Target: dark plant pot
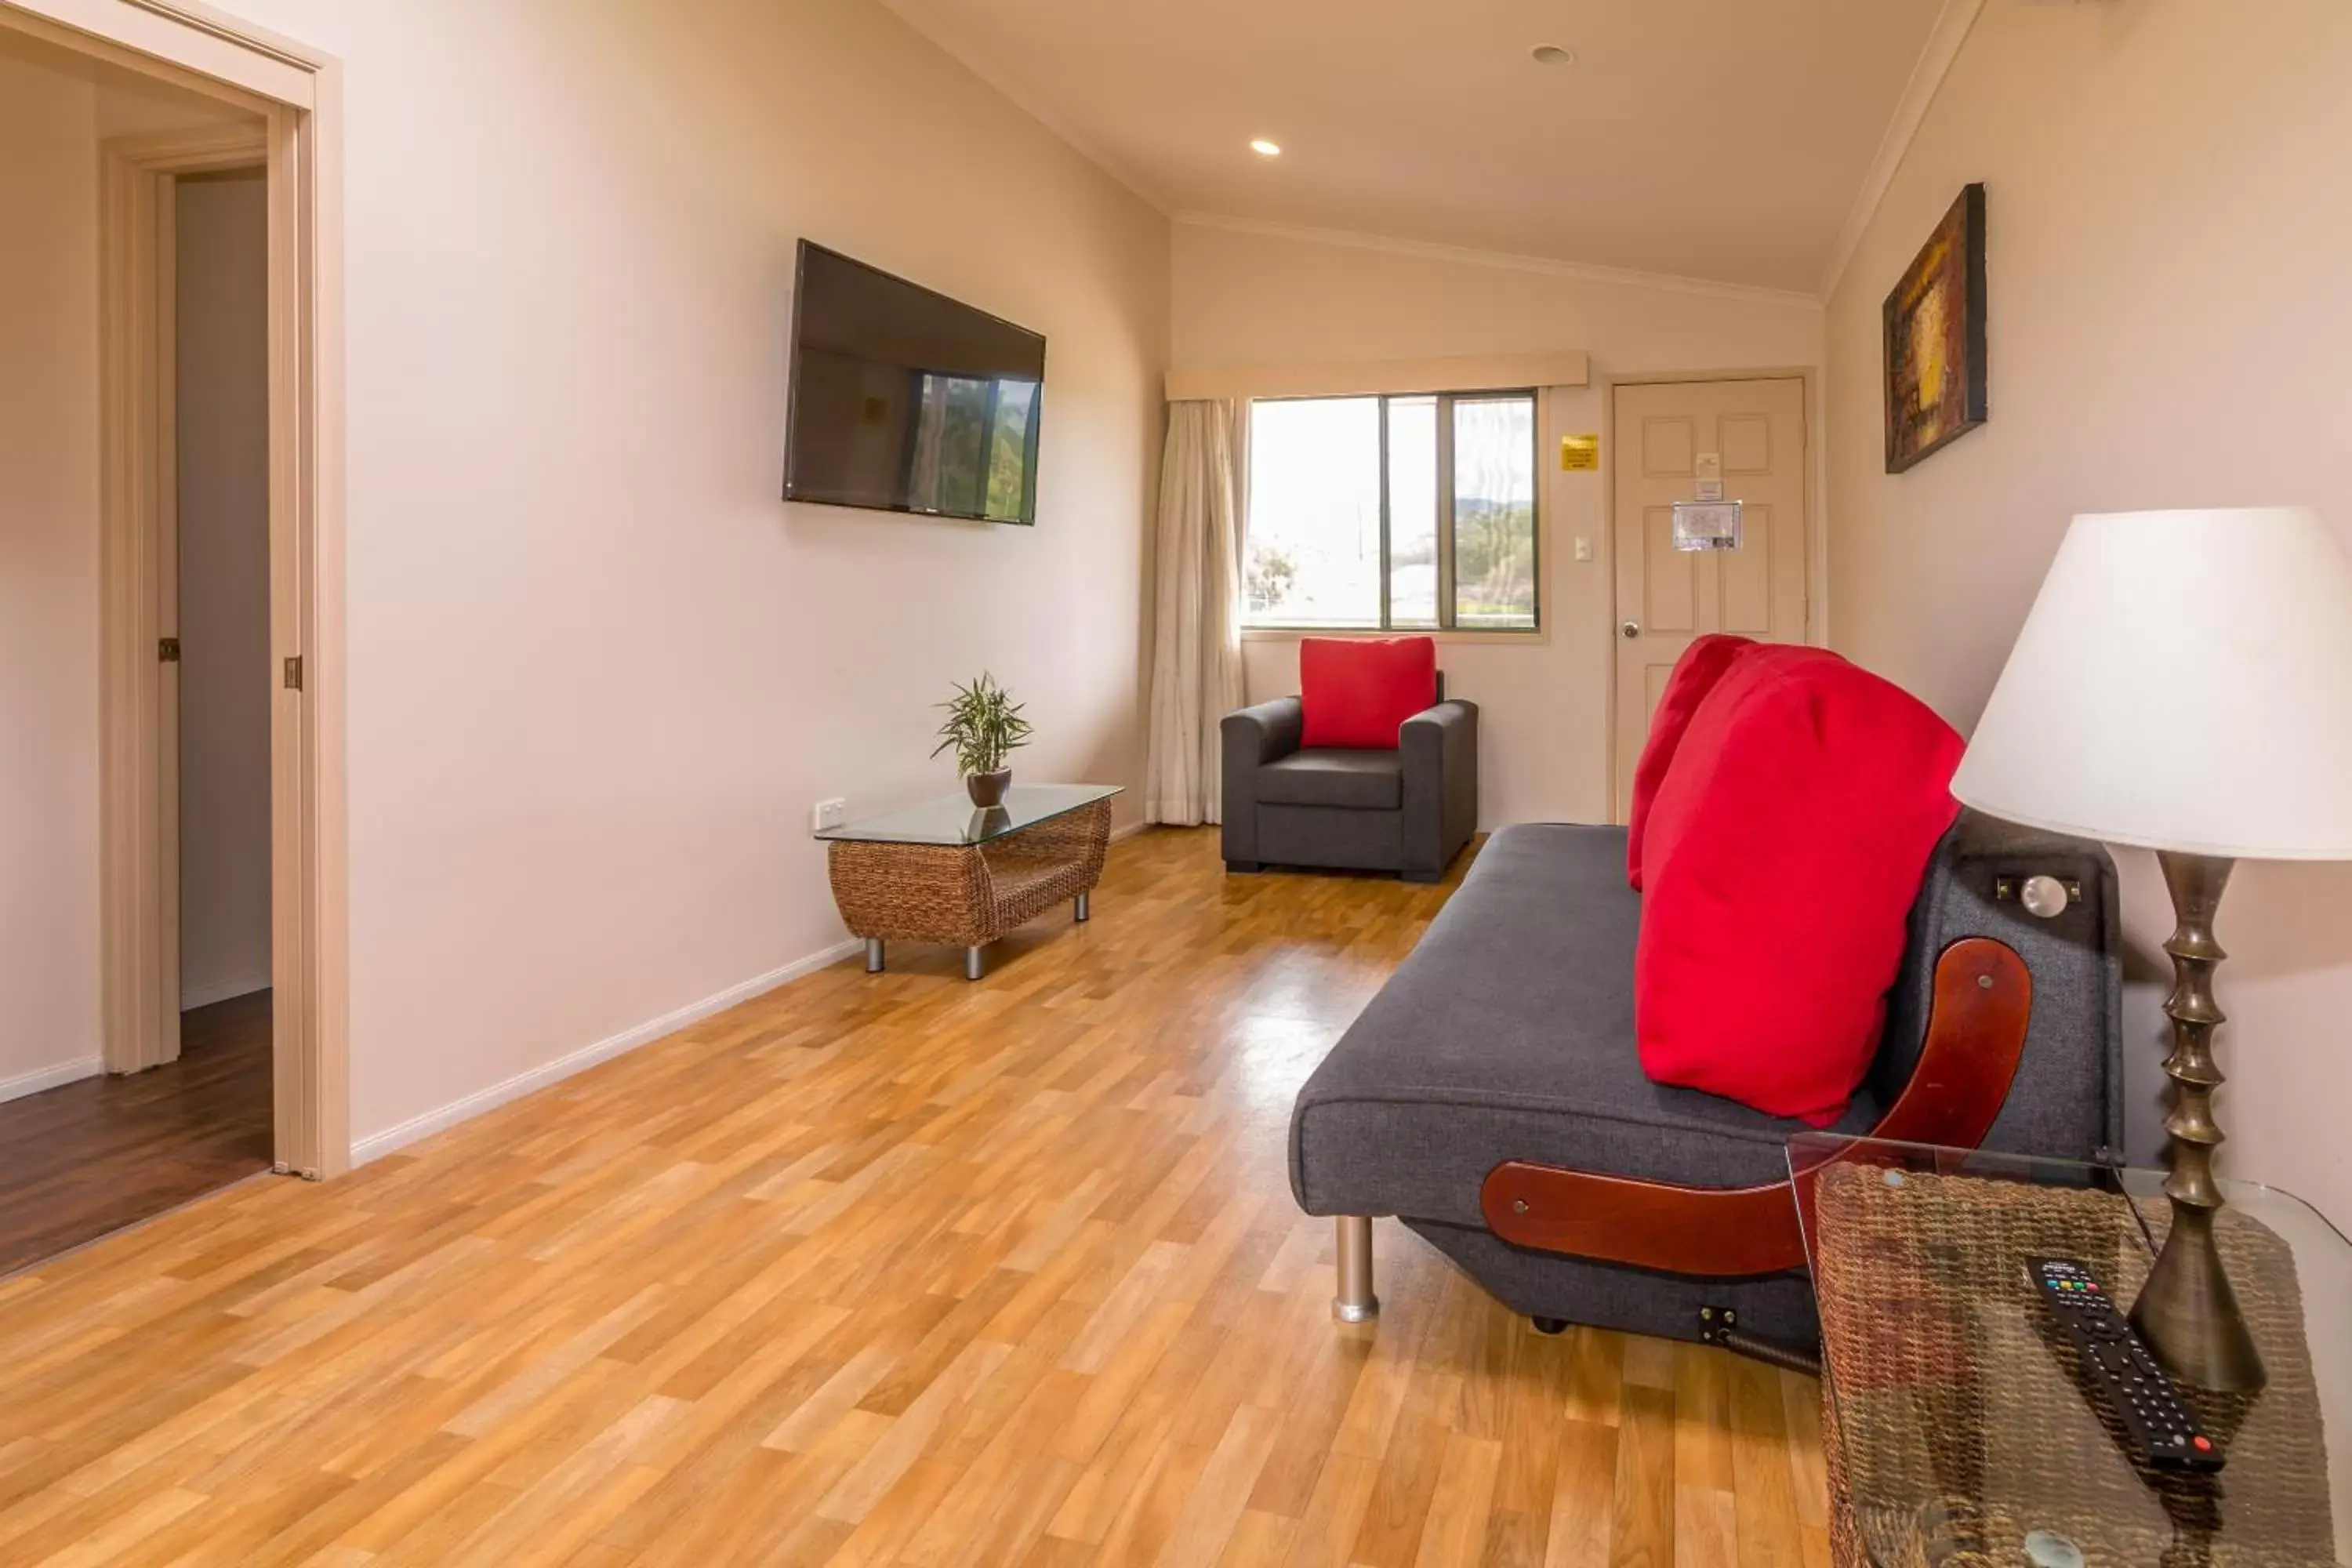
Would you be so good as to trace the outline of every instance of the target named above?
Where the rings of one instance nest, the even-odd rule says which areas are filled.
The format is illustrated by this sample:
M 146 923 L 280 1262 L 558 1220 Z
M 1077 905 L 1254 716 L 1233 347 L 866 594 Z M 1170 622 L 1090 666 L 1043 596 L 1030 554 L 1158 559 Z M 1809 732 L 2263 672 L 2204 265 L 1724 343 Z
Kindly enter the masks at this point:
M 975 806 L 985 809 L 1001 805 L 1012 776 L 1010 768 L 1004 768 L 990 773 L 966 774 L 965 781 L 970 797 Z

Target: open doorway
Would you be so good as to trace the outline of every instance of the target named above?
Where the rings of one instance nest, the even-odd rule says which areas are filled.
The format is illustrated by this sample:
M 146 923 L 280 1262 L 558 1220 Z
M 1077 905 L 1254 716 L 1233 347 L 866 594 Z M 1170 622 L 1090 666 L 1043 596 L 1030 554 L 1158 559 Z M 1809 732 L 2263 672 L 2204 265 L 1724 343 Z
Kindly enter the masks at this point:
M 159 289 L 170 291 L 171 418 L 160 422 L 171 449 L 163 466 L 175 504 L 166 510 L 159 584 L 163 619 L 177 656 L 165 669 L 159 749 L 176 774 L 164 800 L 163 853 L 176 852 L 177 899 L 166 902 L 177 972 L 179 1058 L 156 1071 L 177 1075 L 204 1112 L 183 1122 L 208 1164 L 231 1176 L 271 1163 L 272 994 L 268 218 L 266 168 L 257 163 L 169 175 L 171 218 L 159 247 Z
M 0 204 L 16 217 L 0 237 L 0 339 L 10 368 L 0 451 L 0 657 L 18 677 L 0 685 L 0 1274 L 13 1271 L 268 1167 L 273 1162 L 270 288 L 267 122 L 260 117 L 44 40 L 0 28 Z M 105 959 L 118 946 L 105 870 L 134 859 L 158 892 L 152 1027 L 136 1057 L 125 1054 Z M 144 696 L 126 693 L 104 646 L 128 577 L 106 505 L 122 470 L 143 475 L 139 593 L 161 635 L 147 638 Z M 131 722 L 155 761 L 150 830 L 126 839 L 107 810 L 109 759 Z M 151 360 L 136 420 L 122 420 L 105 345 L 124 339 L 121 298 L 132 300 Z M 117 187 L 122 159 L 173 147 L 201 150 L 147 170 L 142 221 L 127 229 Z M 136 279 L 121 281 L 125 232 L 136 237 Z
M 172 194 L 173 379 L 176 561 L 165 563 L 164 594 L 175 602 L 176 700 L 163 703 L 160 717 L 178 729 L 163 742 L 177 761 L 178 963 L 184 1052 L 189 1016 L 247 1000 L 239 1014 L 260 1017 L 266 1042 L 271 974 L 267 186 L 264 169 L 257 165 L 176 176 Z
M 0 744 L 0 1106 L 44 1089 L 167 1059 L 180 1034 L 178 845 L 162 843 L 176 797 L 176 742 L 165 745 L 163 567 L 173 445 L 158 434 L 175 395 L 173 299 L 159 264 L 184 178 L 257 166 L 266 171 L 272 1169 L 309 1179 L 331 1178 L 350 1167 L 348 840 L 345 783 L 341 65 L 330 55 L 217 10 L 135 0 L 0 0 L 0 133 L 23 131 L 30 158 L 0 161 L 8 221 L 0 231 L 0 727 L 12 700 L 31 718 L 25 745 Z

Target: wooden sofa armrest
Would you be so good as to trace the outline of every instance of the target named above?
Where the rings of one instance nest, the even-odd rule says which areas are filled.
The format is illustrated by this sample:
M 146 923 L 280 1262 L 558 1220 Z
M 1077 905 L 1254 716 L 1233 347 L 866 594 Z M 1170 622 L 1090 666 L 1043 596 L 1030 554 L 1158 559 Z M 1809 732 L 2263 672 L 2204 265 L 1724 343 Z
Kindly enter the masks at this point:
M 1810 1207 L 1814 1177 L 1834 1156 L 1794 1173 L 1794 1195 L 1788 1181 L 1741 1188 L 1703 1188 L 1509 1160 L 1493 1168 L 1482 1186 L 1481 1207 L 1489 1229 L 1505 1240 L 1524 1247 L 1697 1277 L 1740 1278 L 1803 1268 L 1806 1258 L 1797 1204 Z M 2032 1005 L 2032 981 L 2023 961 L 2010 946 L 1990 937 L 1969 937 L 1951 943 L 1938 957 L 1923 1049 L 1908 1084 L 1864 1138 L 1974 1149 L 1988 1135 L 2008 1095 L 2023 1051 Z

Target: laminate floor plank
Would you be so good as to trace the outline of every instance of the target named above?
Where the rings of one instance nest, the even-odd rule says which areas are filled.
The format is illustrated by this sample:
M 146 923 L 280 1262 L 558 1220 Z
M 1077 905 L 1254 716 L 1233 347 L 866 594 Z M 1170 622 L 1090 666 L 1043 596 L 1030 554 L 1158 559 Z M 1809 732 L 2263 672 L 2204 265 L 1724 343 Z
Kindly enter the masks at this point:
M 173 1062 L 124 1077 L 98 1075 L 0 1104 L 0 1276 L 67 1251 L 269 1168 L 272 1160 L 271 992 L 261 990 L 182 1014 L 182 1055 Z
M 1814 1384 L 1704 1351 L 1584 1329 L 1542 1337 L 1391 1220 L 1375 1225 L 1381 1318 L 1357 1327 L 1330 1321 L 1331 1226 L 1296 1212 L 1284 1140 L 1292 1096 L 1450 893 L 1366 876 L 1223 875 L 1213 831 L 1157 830 L 1115 845 L 1087 925 L 1058 913 L 1022 931 L 968 984 L 954 954 L 903 945 L 881 976 L 838 963 L 327 1184 L 248 1182 L 0 1281 L 0 1561 L 272 1568 L 473 1564 L 638 1568 L 813 1563 L 849 1568 L 1143 1564 L 1543 1568 L 1818 1563 L 1827 1552 Z M 205 1045 L 192 1024 L 188 1075 L 228 1094 L 228 1014 Z M 267 1160 L 266 1026 L 257 1152 Z

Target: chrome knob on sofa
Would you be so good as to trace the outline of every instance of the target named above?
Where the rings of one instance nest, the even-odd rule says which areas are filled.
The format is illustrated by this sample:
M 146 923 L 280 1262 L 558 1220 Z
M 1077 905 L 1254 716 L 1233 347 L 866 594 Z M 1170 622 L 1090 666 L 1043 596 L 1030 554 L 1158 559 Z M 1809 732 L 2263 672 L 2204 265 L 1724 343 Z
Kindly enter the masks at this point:
M 2057 878 L 2046 875 L 2035 875 L 2025 879 L 2021 893 L 2021 903 L 2028 912 L 2040 919 L 2054 919 L 2065 911 L 2071 901 L 2067 885 Z

